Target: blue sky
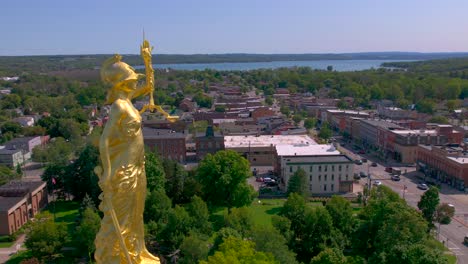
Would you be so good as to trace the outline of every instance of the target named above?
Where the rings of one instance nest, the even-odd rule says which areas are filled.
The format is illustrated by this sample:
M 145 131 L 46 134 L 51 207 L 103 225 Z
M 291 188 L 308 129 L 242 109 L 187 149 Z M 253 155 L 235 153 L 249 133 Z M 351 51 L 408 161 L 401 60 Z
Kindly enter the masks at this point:
M 204 53 L 324 53 L 390 51 L 446 52 L 468 51 L 468 0 L 235 0 L 226 1 L 222 0 L 137 0 L 133 1 L 107 0 L 79 0 L 75 1 L 59 0 L 11 0 L 0 3 L 0 55 L 98 54 L 105 53 L 138 54 L 144 28 L 148 40 L 155 46 L 155 53 L 185 54 Z

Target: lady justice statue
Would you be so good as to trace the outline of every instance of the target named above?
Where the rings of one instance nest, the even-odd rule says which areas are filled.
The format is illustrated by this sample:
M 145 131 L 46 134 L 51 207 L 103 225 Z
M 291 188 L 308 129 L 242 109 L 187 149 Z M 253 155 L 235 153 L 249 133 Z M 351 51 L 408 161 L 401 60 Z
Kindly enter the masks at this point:
M 131 99 L 150 93 L 150 103 L 140 111 L 142 112 L 147 110 L 161 112 L 171 123 L 179 117 L 169 115 L 159 106 L 154 104 L 153 96 L 154 86 L 154 71 L 152 67 L 151 56 L 152 48 L 147 40 L 144 40 L 140 50 L 146 69 L 146 84 L 142 87 L 138 87 L 138 80 L 145 75 L 135 73 L 134 69 L 122 61 L 120 55 L 116 55 L 105 61 L 101 69 L 101 78 L 103 82 L 111 86 L 107 95 L 107 104 L 111 104 L 110 114 L 101 136 L 99 145 L 101 164 L 94 170 L 99 177 L 99 184 L 103 192 L 100 197 L 102 201 L 99 208 L 104 214 L 99 231 L 95 240 L 96 249 L 95 259 L 98 264 L 121 264 L 160 263 L 159 258 L 149 253 L 145 246 L 143 216 L 146 192 L 146 180 L 143 135 L 142 137 L 140 112 L 132 104 Z

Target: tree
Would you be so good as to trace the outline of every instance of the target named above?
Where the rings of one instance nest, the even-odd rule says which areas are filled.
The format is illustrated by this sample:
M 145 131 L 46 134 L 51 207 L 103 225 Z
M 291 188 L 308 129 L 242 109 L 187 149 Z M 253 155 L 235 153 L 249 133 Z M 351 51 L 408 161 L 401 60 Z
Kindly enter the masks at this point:
M 290 112 L 289 107 L 283 105 L 280 107 L 280 111 L 283 115 L 288 116 L 290 115 Z
M 235 230 L 244 237 L 249 237 L 252 230 L 253 230 L 254 224 L 253 216 L 247 207 L 242 207 L 240 208 L 234 208 L 228 213 L 224 213 L 224 220 L 225 226 L 231 228 Z
M 449 121 L 447 117 L 439 115 L 435 116 L 434 116 L 430 118 L 428 122 L 432 123 L 445 124 L 449 124 Z
M 432 225 L 434 218 L 435 213 L 440 200 L 439 197 L 439 191 L 437 187 L 431 186 L 421 197 L 420 201 L 417 203 L 418 207 L 422 212 L 423 217 L 427 220 L 430 225 Z
M 66 188 L 73 196 L 75 200 L 81 201 L 87 193 L 91 197 L 96 204 L 100 202 L 98 197 L 102 191 L 98 185 L 99 180 L 93 169 L 98 165 L 99 153 L 98 149 L 94 146 L 90 145 L 87 145 L 80 154 L 80 155 L 76 161 L 67 166 L 65 176 L 65 184 Z
M 288 186 L 287 193 L 289 194 L 293 193 L 297 193 L 303 196 L 303 197 L 307 197 L 310 195 L 309 190 L 309 186 L 307 176 L 305 172 L 302 168 L 299 168 L 288 181 Z
M 333 66 L 332 65 L 328 65 L 327 67 L 327 71 L 333 71 Z
M 326 208 L 332 219 L 334 227 L 343 233 L 346 237 L 350 237 L 354 231 L 356 224 L 356 220 L 354 216 L 353 210 L 349 201 L 342 197 L 338 196 L 333 196 L 327 203 L 325 208 Z
M 169 210 L 167 224 L 163 227 L 158 236 L 160 243 L 172 250 L 178 249 L 182 243 L 186 235 L 188 234 L 192 227 L 191 225 L 192 219 L 184 208 L 177 205 L 176 204 L 175 208 Z
M 269 227 L 255 227 L 252 232 L 252 239 L 255 243 L 257 251 L 267 252 L 272 254 L 277 261 L 282 264 L 292 264 L 297 263 L 296 258 L 295 260 L 296 255 L 294 252 L 290 251 L 287 245 L 287 241 L 283 235 L 277 230 L 273 228 Z
M 304 127 L 307 129 L 311 129 L 315 127 L 317 122 L 317 119 L 315 118 L 306 118 L 304 122 Z
M 247 182 L 247 178 L 250 177 L 250 169 L 248 161 L 237 153 L 228 149 L 227 151 L 219 151 L 213 155 L 209 154 L 201 161 L 197 171 L 197 178 L 202 187 L 202 189 L 204 200 L 213 205 L 232 207 L 241 207 L 245 205 L 249 205 L 252 201 L 255 193 L 252 187 Z
M 326 248 L 326 249 L 322 251 L 316 256 L 311 259 L 310 264 L 342 264 L 347 262 L 347 260 L 343 253 L 340 249 L 334 248 Z
M 240 239 L 239 238 L 229 237 L 221 244 L 218 251 L 216 251 L 214 255 L 208 257 L 208 261 L 200 261 L 200 264 L 228 264 L 239 263 L 272 264 L 277 263 L 272 255 L 267 253 L 261 252 L 255 250 L 255 245 L 253 242 Z
M 209 220 L 210 215 L 206 204 L 199 196 L 194 196 L 189 204 L 186 205 L 186 209 L 191 218 L 192 223 L 191 224 L 192 228 L 199 231 L 200 233 L 209 235 L 212 230 L 211 222 Z
M 93 209 L 88 207 L 84 210 L 80 224 L 76 230 L 77 245 L 83 250 L 87 251 L 89 259 L 92 259 L 92 256 L 95 250 L 95 246 L 94 242 L 97 232 L 99 231 L 101 219 L 98 213 Z
M 170 211 L 172 207 L 172 200 L 168 197 L 163 189 L 156 189 L 150 192 L 147 192 L 147 195 L 145 203 L 144 218 L 144 222 L 147 223 L 153 220 L 156 224 L 161 223 L 167 223 L 168 216 Z
M 450 224 L 451 220 L 455 213 L 455 209 L 454 206 L 452 206 L 446 203 L 443 203 L 438 206 L 435 212 L 435 216 L 434 218 L 437 223 L 447 225 L 445 224 Z
M 25 245 L 31 252 L 33 256 L 40 258 L 47 257 L 51 257 L 58 253 L 68 239 L 67 228 L 64 223 L 58 223 L 54 222 L 52 216 L 48 213 L 42 213 L 36 217 L 36 221 L 31 222 L 31 224 L 26 231 Z
M 161 161 L 157 154 L 153 152 L 147 151 L 145 154 L 145 169 L 147 180 L 147 187 L 150 192 L 161 189 L 164 190 L 166 181 L 164 169 Z
M 205 236 L 195 232 L 190 232 L 189 236 L 185 237 L 180 247 L 181 255 L 182 253 L 182 258 L 177 262 L 183 264 L 197 264 L 201 260 L 206 260 L 209 252 L 210 247 L 208 242 L 208 238 Z
M 293 116 L 293 120 L 296 126 L 300 124 L 299 123 L 303 120 L 303 117 L 301 115 L 297 114 L 296 114 Z
M 332 131 L 329 127 L 328 123 L 323 123 L 320 129 L 320 131 L 318 135 L 321 139 L 326 140 L 328 140 L 332 135 Z
M 433 114 L 434 112 L 435 104 L 432 100 L 428 99 L 424 99 L 416 103 L 416 109 L 417 111 L 422 113 Z

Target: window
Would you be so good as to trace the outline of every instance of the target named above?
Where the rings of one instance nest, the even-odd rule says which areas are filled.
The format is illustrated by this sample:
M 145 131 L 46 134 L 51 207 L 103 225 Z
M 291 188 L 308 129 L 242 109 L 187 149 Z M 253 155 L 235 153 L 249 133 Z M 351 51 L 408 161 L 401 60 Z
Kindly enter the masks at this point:
M 320 166 L 318 166 L 318 171 L 321 172 L 322 171 L 322 167 Z
M 334 170 L 335 172 L 335 166 L 333 165 L 331 167 L 333 172 Z
M 318 178 L 319 180 L 320 182 L 321 180 L 321 176 L 320 174 Z
M 312 181 L 312 175 L 310 175 L 310 181 Z
M 334 184 L 331 184 L 331 191 L 334 191 Z
M 348 173 L 346 176 L 346 181 L 348 181 Z
M 350 169 L 349 168 L 349 165 L 346 165 L 346 170 Z
M 339 165 L 338 168 L 339 171 L 342 171 L 342 165 Z
M 339 181 L 343 180 L 342 179 L 341 173 L 339 176 Z
M 324 191 L 327 191 L 327 186 L 328 185 L 324 184 Z
M 324 175 L 324 181 L 327 181 L 327 175 Z
M 334 174 L 331 175 L 331 180 L 334 181 Z
M 328 166 L 326 164 L 324 167 L 324 171 L 326 172 L 328 168 Z
M 289 168 L 290 170 L 288 171 L 293 172 L 293 169 L 291 165 Z
M 310 166 L 310 168 L 309 172 L 312 172 L 313 168 L 313 166 Z

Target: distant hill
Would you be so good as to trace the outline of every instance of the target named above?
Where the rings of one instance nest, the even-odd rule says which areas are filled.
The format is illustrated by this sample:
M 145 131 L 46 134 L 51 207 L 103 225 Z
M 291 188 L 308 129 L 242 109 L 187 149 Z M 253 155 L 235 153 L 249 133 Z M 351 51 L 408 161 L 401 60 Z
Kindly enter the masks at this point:
M 429 53 L 407 52 L 365 52 L 361 53 L 339 53 L 317 54 L 244 54 L 240 53 L 226 54 L 192 54 L 188 55 L 180 54 L 153 54 L 153 63 L 160 64 L 193 63 L 213 63 L 236 62 L 259 62 L 282 61 L 303 61 L 326 60 L 426 60 L 468 57 L 468 52 L 446 53 Z M 94 54 L 96 55 L 66 55 L 44 56 L 0 56 L 0 75 L 11 74 L 19 74 L 23 72 L 31 72 L 42 73 L 54 71 L 64 71 L 74 69 L 92 69 L 100 66 L 104 60 L 112 55 Z M 124 60 L 131 65 L 141 65 L 142 61 L 139 55 L 132 54 L 124 55 Z

